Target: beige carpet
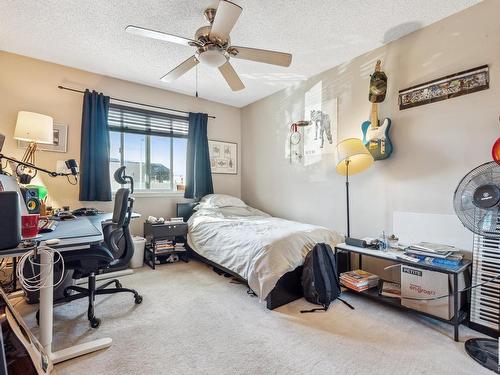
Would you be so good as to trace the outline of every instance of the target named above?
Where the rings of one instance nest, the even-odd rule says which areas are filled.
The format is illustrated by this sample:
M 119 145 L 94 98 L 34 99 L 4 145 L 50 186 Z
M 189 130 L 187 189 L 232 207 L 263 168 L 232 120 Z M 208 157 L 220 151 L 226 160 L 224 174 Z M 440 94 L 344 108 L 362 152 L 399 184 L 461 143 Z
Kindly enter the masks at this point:
M 490 373 L 470 359 L 464 351 L 463 340 L 478 335 L 466 328 L 461 328 L 461 344 L 452 340 L 452 327 L 384 306 L 351 294 L 344 297 L 357 308 L 354 312 L 337 300 L 327 313 L 300 314 L 298 310 L 313 307 L 302 299 L 274 311 L 269 311 L 255 298 L 248 295 L 244 286 L 231 283 L 202 264 L 193 261 L 188 264 L 180 263 L 160 266 L 154 271 L 145 267 L 122 279 L 123 285 L 138 289 L 144 297 L 144 303 L 135 306 L 131 295 L 98 296 L 97 314 L 102 320 L 102 326 L 96 330 L 89 328 L 84 300 L 55 308 L 55 349 L 101 337 L 113 337 L 113 345 L 109 349 L 56 365 L 58 375 L 119 374 L 309 374 L 473 374 L 477 375 Z M 25 316 L 29 326 L 36 327 L 31 307 L 21 302 L 15 305 Z

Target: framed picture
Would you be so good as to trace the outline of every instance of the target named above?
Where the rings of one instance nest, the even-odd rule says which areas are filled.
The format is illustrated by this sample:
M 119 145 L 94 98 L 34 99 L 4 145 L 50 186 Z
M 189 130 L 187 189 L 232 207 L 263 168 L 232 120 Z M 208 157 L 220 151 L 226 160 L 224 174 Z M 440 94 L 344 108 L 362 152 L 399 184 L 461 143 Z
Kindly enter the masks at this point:
M 487 65 L 486 65 L 460 72 L 431 81 L 399 91 L 399 109 L 402 110 L 431 103 L 448 99 L 488 89 L 489 87 L 489 69 Z
M 53 144 L 37 144 L 37 150 L 53 152 L 67 153 L 68 125 L 53 123 Z M 24 141 L 18 141 L 18 148 L 27 148 L 28 142 Z
M 297 118 L 307 125 L 299 127 L 298 131 L 300 134 L 295 137 L 301 141 L 295 143 L 292 139 L 289 142 L 289 159 L 291 164 L 296 164 L 306 166 L 316 164 L 325 158 L 326 154 L 335 154 L 337 142 L 337 98 L 330 95 L 328 87 L 324 87 L 323 82 L 321 80 L 304 93 L 304 105 L 303 112 L 297 114 Z M 291 127 L 288 123 L 286 127 Z
M 217 174 L 238 174 L 238 150 L 237 143 L 226 142 L 222 141 L 214 140 L 209 140 L 209 152 L 211 165 L 211 169 L 212 173 Z

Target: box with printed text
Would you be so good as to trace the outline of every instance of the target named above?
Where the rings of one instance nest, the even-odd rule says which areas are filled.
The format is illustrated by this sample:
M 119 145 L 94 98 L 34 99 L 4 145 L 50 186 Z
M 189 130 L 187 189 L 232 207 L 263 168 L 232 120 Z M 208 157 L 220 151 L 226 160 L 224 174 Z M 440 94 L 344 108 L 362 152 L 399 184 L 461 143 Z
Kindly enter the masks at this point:
M 401 265 L 401 305 L 445 319 L 452 319 L 454 314 L 453 309 L 454 304 L 453 289 L 453 285 L 450 281 L 451 275 L 444 273 L 422 269 L 417 267 Z M 465 277 L 463 273 L 458 276 L 458 289 L 461 290 L 465 289 Z M 463 306 L 464 300 L 459 293 L 459 309 Z M 441 296 L 447 297 L 436 299 L 432 299 Z

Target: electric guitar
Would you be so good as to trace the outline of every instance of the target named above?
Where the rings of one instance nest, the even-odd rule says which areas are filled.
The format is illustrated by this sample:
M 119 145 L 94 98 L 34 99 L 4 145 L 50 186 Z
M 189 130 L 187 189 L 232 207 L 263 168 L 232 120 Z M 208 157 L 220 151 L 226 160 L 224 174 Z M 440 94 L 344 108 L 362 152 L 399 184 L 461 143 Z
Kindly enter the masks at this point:
M 370 101 L 373 101 L 369 120 L 362 123 L 361 128 L 363 135 L 363 142 L 375 160 L 383 160 L 389 158 L 393 150 L 393 146 L 389 136 L 389 132 L 391 125 L 391 120 L 387 118 L 383 120 L 382 125 L 379 124 L 378 115 L 378 100 L 383 101 L 385 97 L 386 81 L 387 79 L 385 75 L 380 69 L 380 60 L 376 63 L 375 72 L 372 76 L 370 87 Z M 383 87 L 383 92 L 375 91 L 375 89 Z M 385 77 L 385 85 L 375 81 L 383 81 Z

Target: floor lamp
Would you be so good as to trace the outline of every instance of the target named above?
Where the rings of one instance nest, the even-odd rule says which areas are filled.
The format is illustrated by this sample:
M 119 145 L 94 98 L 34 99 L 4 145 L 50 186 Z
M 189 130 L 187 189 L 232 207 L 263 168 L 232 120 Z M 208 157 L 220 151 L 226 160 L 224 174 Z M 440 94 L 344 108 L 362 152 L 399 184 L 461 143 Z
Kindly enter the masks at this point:
M 24 153 L 22 161 L 31 164 L 35 164 L 35 154 L 37 147 L 37 143 L 49 144 L 53 144 L 53 119 L 52 117 L 36 113 L 24 111 L 17 112 L 18 113 L 14 136 L 15 139 L 28 142 L 28 145 L 25 153 Z
M 20 111 L 18 113 L 14 136 L 15 139 L 28 142 L 27 147 L 22 159 L 22 162 L 28 164 L 35 165 L 35 155 L 37 148 L 37 144 L 53 144 L 53 118 L 49 116 L 32 112 Z M 37 170 L 28 166 L 19 164 L 16 168 L 15 172 L 18 177 L 21 184 L 29 183 L 30 177 L 27 176 L 35 177 Z
M 367 169 L 373 164 L 374 160 L 372 156 L 359 138 L 349 138 L 340 142 L 337 146 L 337 160 L 338 160 L 336 168 L 337 173 L 346 177 L 346 192 L 347 214 L 347 237 L 350 237 L 350 220 L 349 197 L 349 176 L 359 173 Z

